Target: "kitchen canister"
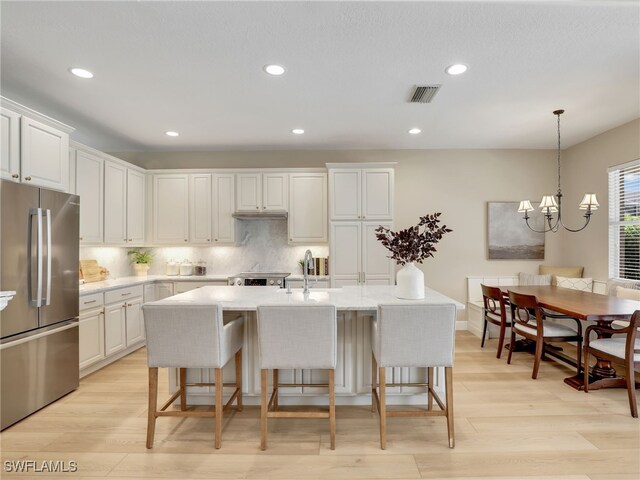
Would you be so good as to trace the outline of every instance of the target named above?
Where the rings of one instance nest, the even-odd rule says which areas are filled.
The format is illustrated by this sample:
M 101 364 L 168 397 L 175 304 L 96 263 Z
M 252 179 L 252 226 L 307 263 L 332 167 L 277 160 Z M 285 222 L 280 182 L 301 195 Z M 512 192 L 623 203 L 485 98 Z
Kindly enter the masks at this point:
M 180 263 L 179 270 L 180 276 L 189 276 L 193 275 L 193 265 L 190 261 L 185 259 L 181 264 Z
M 205 262 L 201 260 L 196 263 L 194 270 L 194 274 L 197 276 L 205 276 L 207 271 L 206 262 Z
M 172 259 L 166 263 L 166 275 L 171 276 L 177 276 L 179 273 L 179 265 Z

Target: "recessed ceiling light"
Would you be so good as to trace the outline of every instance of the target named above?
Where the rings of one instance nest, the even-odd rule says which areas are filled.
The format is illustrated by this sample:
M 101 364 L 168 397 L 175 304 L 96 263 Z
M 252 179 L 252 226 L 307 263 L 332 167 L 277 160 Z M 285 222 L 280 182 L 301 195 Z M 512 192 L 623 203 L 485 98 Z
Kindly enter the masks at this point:
M 263 67 L 265 72 L 271 75 L 275 76 L 279 76 L 285 73 L 285 68 L 279 65 L 274 64 L 270 64 Z
M 88 79 L 93 78 L 94 74 L 86 69 L 75 67 L 69 69 L 70 72 L 74 75 L 81 78 Z
M 305 131 L 303 129 L 297 128 L 290 131 L 294 134 L 299 135 L 304 134 Z
M 458 75 L 463 73 L 467 71 L 468 70 L 468 66 L 464 64 L 453 64 L 446 68 L 445 72 L 450 75 Z
M 175 131 L 166 131 L 165 133 L 166 135 L 171 137 L 175 137 L 179 136 L 179 133 Z
M 411 128 L 408 132 L 409 134 L 416 135 L 421 133 L 421 129 L 417 128 Z

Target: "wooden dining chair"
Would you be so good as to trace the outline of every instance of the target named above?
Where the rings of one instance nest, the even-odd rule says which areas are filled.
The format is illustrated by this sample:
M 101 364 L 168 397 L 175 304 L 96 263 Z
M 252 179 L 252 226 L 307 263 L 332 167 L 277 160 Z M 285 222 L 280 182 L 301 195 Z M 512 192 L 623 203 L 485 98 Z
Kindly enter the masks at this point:
M 588 393 L 589 377 L 589 371 L 588 362 L 589 354 L 612 361 L 624 363 L 627 387 L 631 416 L 637 419 L 638 415 L 635 387 L 635 370 L 640 368 L 640 340 L 638 336 L 638 328 L 640 328 L 640 310 L 636 310 L 627 326 L 620 328 L 607 327 L 598 325 L 589 326 L 585 331 L 584 350 L 584 391 Z M 590 332 L 597 332 L 598 338 L 589 342 Z M 617 334 L 623 334 L 626 336 L 612 337 Z
M 534 364 L 532 378 L 537 379 L 540 363 L 545 353 L 545 343 L 577 341 L 577 361 L 576 366 L 578 375 L 580 374 L 581 366 L 582 340 L 582 326 L 579 319 L 574 319 L 577 324 L 577 330 L 561 324 L 545 321 L 545 313 L 534 295 L 520 294 L 512 291 L 508 291 L 511 308 L 512 325 L 508 359 L 508 364 L 510 364 L 517 334 L 535 342 Z
M 507 327 L 511 327 L 511 319 L 508 302 L 501 289 L 497 287 L 493 287 L 481 284 L 484 305 L 483 312 L 483 330 L 481 348 L 484 348 L 485 340 L 488 329 L 488 324 L 490 323 L 499 327 L 499 333 L 496 357 L 501 358 L 502 351 Z

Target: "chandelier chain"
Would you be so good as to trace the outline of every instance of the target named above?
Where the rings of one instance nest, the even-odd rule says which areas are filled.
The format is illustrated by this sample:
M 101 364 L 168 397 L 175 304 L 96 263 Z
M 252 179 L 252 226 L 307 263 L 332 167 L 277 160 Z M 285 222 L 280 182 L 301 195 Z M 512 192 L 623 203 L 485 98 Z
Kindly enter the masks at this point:
M 562 191 L 561 190 L 561 162 L 560 164 L 561 156 L 561 148 L 560 125 L 560 117 L 561 113 L 559 112 L 557 115 L 557 142 L 558 146 L 557 151 L 557 160 L 558 182 L 558 192 Z

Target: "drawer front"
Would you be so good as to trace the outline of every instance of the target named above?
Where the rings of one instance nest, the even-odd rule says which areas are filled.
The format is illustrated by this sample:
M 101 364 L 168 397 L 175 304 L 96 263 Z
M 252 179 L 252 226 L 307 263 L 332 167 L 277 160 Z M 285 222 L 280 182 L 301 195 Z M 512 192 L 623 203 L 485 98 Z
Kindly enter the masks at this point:
M 109 304 L 118 302 L 128 300 L 135 297 L 143 297 L 143 285 L 119 289 L 111 291 L 105 292 L 105 303 Z
M 96 293 L 94 294 L 86 295 L 79 297 L 79 309 L 81 312 L 85 310 L 96 308 L 100 307 L 104 305 L 104 300 L 103 293 Z

